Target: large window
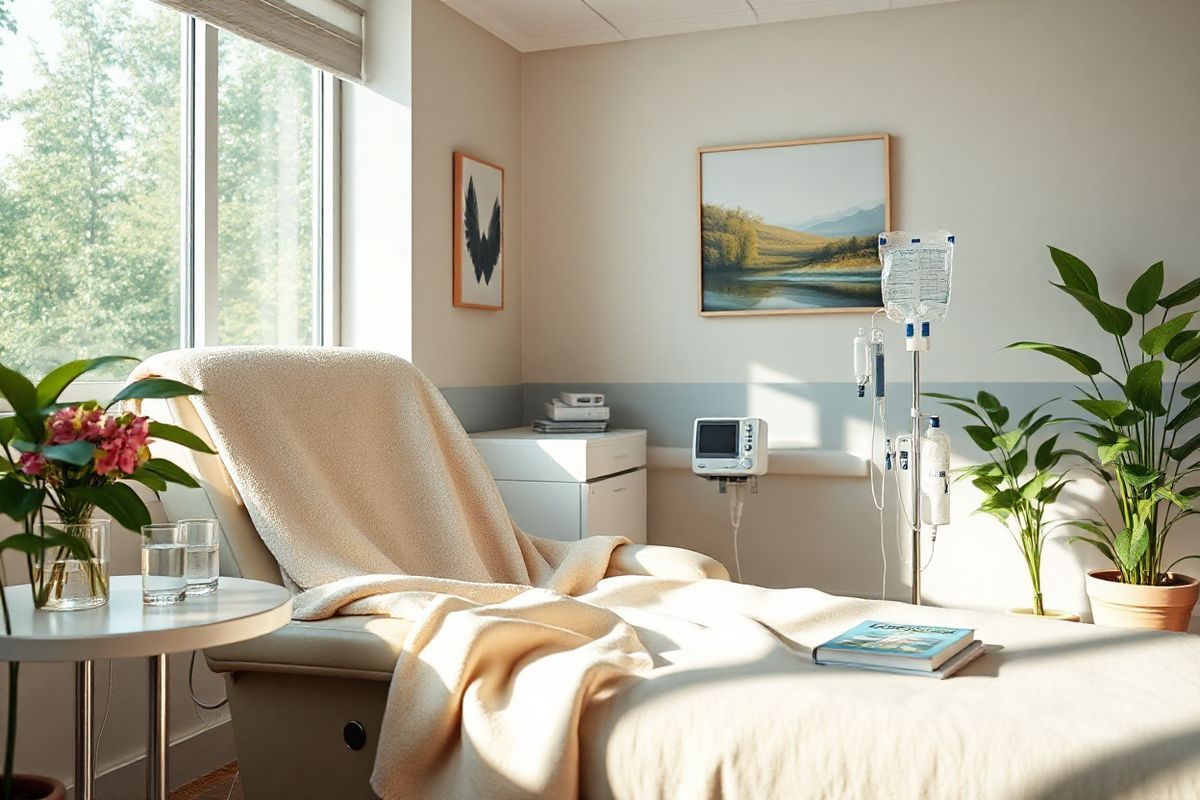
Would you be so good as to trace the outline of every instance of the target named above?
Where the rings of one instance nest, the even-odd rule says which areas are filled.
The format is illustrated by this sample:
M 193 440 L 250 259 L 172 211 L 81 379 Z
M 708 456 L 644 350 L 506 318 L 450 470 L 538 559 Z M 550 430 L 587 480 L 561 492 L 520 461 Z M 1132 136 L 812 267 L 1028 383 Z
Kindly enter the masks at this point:
M 68 358 L 114 353 L 142 356 L 183 345 L 333 343 L 322 309 L 330 308 L 328 271 L 334 266 L 324 250 L 324 228 L 331 223 L 321 200 L 332 177 L 332 159 L 321 141 L 334 92 L 332 79 L 309 66 L 145 0 L 0 0 L 0 363 L 37 375 Z M 119 366 L 104 378 L 124 377 Z

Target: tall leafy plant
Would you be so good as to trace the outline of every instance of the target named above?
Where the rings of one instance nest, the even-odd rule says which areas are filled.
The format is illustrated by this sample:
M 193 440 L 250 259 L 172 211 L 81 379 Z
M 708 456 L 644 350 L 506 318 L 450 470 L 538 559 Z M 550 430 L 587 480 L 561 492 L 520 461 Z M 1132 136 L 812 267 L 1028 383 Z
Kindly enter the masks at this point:
M 1050 401 L 1033 408 L 1009 428 L 1010 410 L 989 392 L 979 391 L 975 399 L 940 393 L 925 393 L 974 418 L 978 424 L 964 425 L 964 430 L 988 457 L 988 462 L 965 468 L 959 472 L 958 479 L 968 479 L 985 495 L 978 511 L 993 516 L 1005 526 L 1022 555 L 1031 583 L 1034 614 L 1045 614 L 1041 581 L 1041 564 L 1045 541 L 1055 525 L 1044 522 L 1046 514 L 1070 480 L 1054 470 L 1066 452 L 1057 448 L 1058 434 L 1037 440 L 1044 428 L 1055 419 L 1051 413 L 1040 413 Z
M 1183 485 L 1200 469 L 1200 461 L 1188 464 L 1200 448 L 1200 434 L 1186 438 L 1185 429 L 1200 416 L 1200 384 L 1187 385 L 1185 376 L 1200 360 L 1200 331 L 1191 326 L 1195 312 L 1175 310 L 1200 297 L 1200 277 L 1164 295 L 1164 263 L 1155 263 L 1135 280 L 1126 295 L 1124 308 L 1103 300 L 1095 273 L 1080 258 L 1052 246 L 1049 252 L 1063 282 L 1051 284 L 1078 302 L 1094 319 L 1099 328 L 1114 339 L 1117 369 L 1110 371 L 1098 359 L 1077 350 L 1054 344 L 1026 341 L 1012 343 L 1007 349 L 1039 351 L 1065 362 L 1087 378 L 1087 385 L 1078 387 L 1082 396 L 1072 400 L 1088 416 L 1069 419 L 1082 425 L 1079 435 L 1092 445 L 1091 452 L 1075 451 L 1110 488 L 1120 517 L 1111 521 L 1103 515 L 1073 522 L 1085 533 L 1074 538 L 1096 547 L 1116 566 L 1122 582 L 1145 585 L 1164 584 L 1168 572 L 1188 555 L 1164 567 L 1164 546 L 1171 531 L 1181 520 L 1197 513 L 1190 502 L 1200 493 L 1200 487 Z M 1101 389 L 1103 380 L 1115 384 L 1115 389 Z

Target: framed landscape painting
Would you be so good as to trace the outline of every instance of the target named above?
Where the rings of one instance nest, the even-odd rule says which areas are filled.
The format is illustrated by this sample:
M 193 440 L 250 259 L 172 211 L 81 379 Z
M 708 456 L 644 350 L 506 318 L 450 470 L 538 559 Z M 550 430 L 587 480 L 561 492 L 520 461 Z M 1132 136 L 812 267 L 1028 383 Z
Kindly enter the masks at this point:
M 503 168 L 459 152 L 454 152 L 454 183 L 453 306 L 494 310 L 503 309 L 504 262 L 503 255 Z
M 700 244 L 699 311 L 703 316 L 871 311 L 882 306 L 877 236 L 891 227 L 888 134 L 867 135 L 699 149 Z

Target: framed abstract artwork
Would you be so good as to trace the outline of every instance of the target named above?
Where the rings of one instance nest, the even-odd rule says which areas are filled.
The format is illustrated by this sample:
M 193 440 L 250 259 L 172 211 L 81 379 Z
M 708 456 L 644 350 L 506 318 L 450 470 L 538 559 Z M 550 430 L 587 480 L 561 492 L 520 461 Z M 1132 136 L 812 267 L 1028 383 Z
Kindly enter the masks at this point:
M 454 152 L 454 189 L 453 306 L 500 311 L 504 304 L 503 212 L 504 200 L 503 190 L 504 174 L 503 168 L 460 152 Z
M 699 313 L 703 316 L 871 311 L 882 306 L 877 235 L 892 228 L 890 194 L 888 133 L 699 149 Z

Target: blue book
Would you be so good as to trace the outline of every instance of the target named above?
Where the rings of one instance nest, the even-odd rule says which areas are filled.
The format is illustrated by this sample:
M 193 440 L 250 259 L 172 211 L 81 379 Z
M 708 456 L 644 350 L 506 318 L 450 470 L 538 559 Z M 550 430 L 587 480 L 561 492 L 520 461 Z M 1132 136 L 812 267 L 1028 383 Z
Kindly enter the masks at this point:
M 813 660 L 818 664 L 833 664 L 894 669 L 909 672 L 933 672 L 974 642 L 973 629 L 895 623 L 867 620 L 813 650 Z

